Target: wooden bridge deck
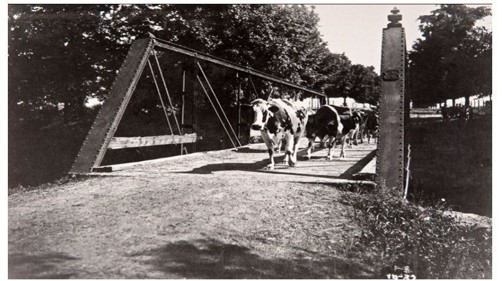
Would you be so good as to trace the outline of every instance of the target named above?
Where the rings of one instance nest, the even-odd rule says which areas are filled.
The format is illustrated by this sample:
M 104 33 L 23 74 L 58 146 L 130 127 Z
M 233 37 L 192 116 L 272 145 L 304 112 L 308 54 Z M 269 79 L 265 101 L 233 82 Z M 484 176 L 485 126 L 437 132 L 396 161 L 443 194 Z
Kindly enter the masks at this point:
M 354 175 L 361 172 L 365 174 L 375 174 L 375 161 L 376 144 L 363 143 L 346 149 L 346 158 L 339 158 L 340 150 L 339 144 L 334 150 L 334 156 L 332 161 L 327 161 L 327 148 L 320 149 L 318 142 L 310 160 L 305 159 L 307 140 L 303 139 L 300 144 L 297 166 L 292 167 L 283 162 L 284 152 L 276 152 L 274 156 L 276 165 L 274 170 L 266 169 L 269 163 L 267 149 L 264 144 L 251 144 L 236 150 L 224 150 L 198 153 L 130 164 L 126 164 L 110 166 L 114 172 L 109 175 L 116 176 L 124 175 L 133 176 L 146 176 L 150 177 L 160 174 L 187 174 L 191 175 L 198 174 L 211 174 L 215 176 L 228 176 L 243 177 L 248 180 L 254 177 L 265 177 L 278 180 L 301 180 L 305 182 L 323 182 L 340 183 L 349 182 L 354 179 Z

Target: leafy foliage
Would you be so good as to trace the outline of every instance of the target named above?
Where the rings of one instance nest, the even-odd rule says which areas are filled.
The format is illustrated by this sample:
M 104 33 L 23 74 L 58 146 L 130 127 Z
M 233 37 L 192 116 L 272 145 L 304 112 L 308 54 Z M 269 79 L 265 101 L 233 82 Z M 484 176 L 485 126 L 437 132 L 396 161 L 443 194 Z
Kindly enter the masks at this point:
M 410 274 L 414 274 L 417 278 L 433 279 L 438 278 L 457 279 L 464 278 L 491 278 L 491 248 L 492 238 L 490 229 L 478 228 L 472 225 L 462 224 L 452 215 L 447 214 L 443 205 L 439 204 L 425 208 L 419 207 L 406 202 L 401 199 L 401 189 L 395 189 L 380 187 L 375 191 L 369 194 L 346 197 L 347 203 L 355 207 L 355 217 L 361 225 L 363 230 L 359 239 L 349 250 L 353 254 L 357 253 L 367 262 L 373 265 L 380 274 L 379 278 L 384 278 L 387 274 L 395 273 L 395 268 L 401 268 L 409 267 Z
M 470 8 L 464 5 L 440 5 L 439 9 L 432 11 L 430 15 L 419 16 L 420 25 L 419 27 L 423 35 L 424 39 L 418 39 L 409 55 L 410 63 L 412 100 L 417 104 L 431 104 L 449 99 L 477 95 L 491 95 L 491 84 L 492 68 L 491 64 L 492 52 L 492 32 L 481 26 L 476 26 L 477 22 L 490 15 L 492 11 L 487 7 Z

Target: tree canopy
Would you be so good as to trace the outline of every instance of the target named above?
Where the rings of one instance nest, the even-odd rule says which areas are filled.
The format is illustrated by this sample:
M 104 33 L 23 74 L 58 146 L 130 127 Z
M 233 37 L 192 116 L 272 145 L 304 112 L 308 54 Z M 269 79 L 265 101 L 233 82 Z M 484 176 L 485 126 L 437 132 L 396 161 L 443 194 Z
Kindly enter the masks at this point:
M 430 15 L 424 15 L 418 18 L 420 23 L 419 27 L 424 37 L 417 40 L 409 54 L 410 64 L 412 98 L 415 104 L 431 104 L 444 101 L 448 99 L 480 95 L 491 95 L 492 57 L 492 32 L 483 26 L 475 25 L 479 21 L 492 14 L 489 7 L 479 7 L 473 8 L 463 5 L 440 5 L 438 9 L 432 11 Z
M 149 32 L 158 37 L 263 71 L 305 86 L 322 89 L 328 78 L 343 83 L 343 78 L 332 78 L 351 72 L 345 68 L 350 67 L 350 61 L 341 59 L 339 55 L 330 53 L 317 28 L 319 19 L 313 8 L 297 5 L 134 5 L 9 5 L 9 94 L 12 107 L 22 102 L 24 106 L 39 108 L 55 107 L 59 103 L 65 103 L 65 110 L 78 115 L 86 99 L 93 97 L 104 98 L 131 42 Z M 338 85 L 338 96 L 347 95 L 343 86 Z

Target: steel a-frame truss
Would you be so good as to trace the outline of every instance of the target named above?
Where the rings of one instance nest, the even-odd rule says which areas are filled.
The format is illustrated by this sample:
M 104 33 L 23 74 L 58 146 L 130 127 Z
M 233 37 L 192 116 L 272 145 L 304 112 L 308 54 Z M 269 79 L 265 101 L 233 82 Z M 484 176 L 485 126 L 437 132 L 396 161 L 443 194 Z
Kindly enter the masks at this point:
M 235 133 L 199 61 L 205 61 L 240 72 L 308 93 L 326 98 L 324 94 L 250 68 L 246 67 L 200 52 L 150 36 L 150 38 L 138 39 L 133 43 L 125 60 L 119 71 L 107 97 L 92 126 L 79 152 L 69 174 L 83 174 L 99 170 L 104 157 L 107 150 L 134 147 L 174 144 L 192 143 L 196 142 L 196 134 L 188 134 L 182 135 L 178 120 L 174 117 L 176 127 L 179 135 L 175 135 L 176 130 L 173 129 L 166 112 L 166 107 L 173 106 L 170 98 L 168 89 L 155 53 L 155 49 L 167 50 L 194 58 L 202 76 L 197 73 L 197 79 L 206 96 L 210 102 L 227 135 L 235 147 L 241 146 L 239 139 Z M 172 135 L 147 137 L 115 138 L 114 135 L 146 65 L 150 70 L 165 113 L 167 122 Z M 163 85 L 170 105 L 165 105 L 161 96 L 161 89 Z M 152 56 L 160 74 L 160 81 L 156 80 L 155 68 L 150 60 Z

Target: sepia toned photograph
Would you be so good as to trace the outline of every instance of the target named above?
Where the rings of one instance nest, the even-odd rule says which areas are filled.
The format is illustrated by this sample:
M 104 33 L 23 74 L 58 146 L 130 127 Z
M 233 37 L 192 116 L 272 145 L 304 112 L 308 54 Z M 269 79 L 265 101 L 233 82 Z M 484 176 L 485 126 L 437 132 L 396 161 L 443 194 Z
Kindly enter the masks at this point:
M 377 4 L 252 4 L 242 3 L 188 4 L 104 3 L 80 4 L 6 3 L 8 64 L 7 75 L 8 133 L 7 258 L 6 279 L 493 279 L 492 232 L 492 4 L 411 4 L 398 2 Z

